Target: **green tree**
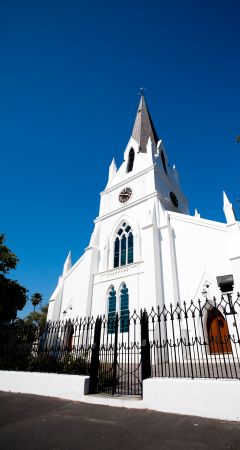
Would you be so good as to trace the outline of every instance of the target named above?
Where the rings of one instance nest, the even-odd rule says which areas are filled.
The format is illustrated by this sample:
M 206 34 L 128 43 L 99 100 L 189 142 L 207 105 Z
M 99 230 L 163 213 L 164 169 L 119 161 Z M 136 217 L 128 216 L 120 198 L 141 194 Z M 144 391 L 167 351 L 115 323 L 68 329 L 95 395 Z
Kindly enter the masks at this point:
M 15 269 L 19 261 L 17 257 L 5 244 L 5 238 L 4 234 L 0 234 L 0 323 L 9 322 L 16 319 L 18 310 L 22 310 L 26 303 L 27 299 L 27 289 L 20 285 L 17 281 L 11 280 L 8 277 L 4 276 L 10 272 L 8 271 Z
M 42 295 L 39 293 L 37 292 L 33 294 L 31 298 L 31 302 L 34 308 L 34 313 L 37 305 L 38 306 L 42 301 Z
M 240 136 L 239 134 L 236 138 L 236 143 L 240 143 Z
M 39 311 L 34 311 L 28 314 L 24 320 L 24 322 L 28 325 L 39 325 L 40 327 L 44 327 L 47 317 L 48 307 L 47 305 L 43 305 L 40 309 Z

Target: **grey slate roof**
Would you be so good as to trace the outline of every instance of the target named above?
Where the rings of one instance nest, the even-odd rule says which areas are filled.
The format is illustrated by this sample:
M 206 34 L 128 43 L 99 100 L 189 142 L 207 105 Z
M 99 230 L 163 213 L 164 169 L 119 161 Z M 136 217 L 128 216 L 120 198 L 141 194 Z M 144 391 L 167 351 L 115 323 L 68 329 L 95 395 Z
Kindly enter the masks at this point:
M 140 101 L 132 133 L 132 137 L 137 141 L 140 147 L 140 152 L 146 153 L 146 146 L 150 136 L 151 140 L 157 144 L 158 140 L 159 140 L 155 129 L 149 112 L 143 95 L 142 94 Z

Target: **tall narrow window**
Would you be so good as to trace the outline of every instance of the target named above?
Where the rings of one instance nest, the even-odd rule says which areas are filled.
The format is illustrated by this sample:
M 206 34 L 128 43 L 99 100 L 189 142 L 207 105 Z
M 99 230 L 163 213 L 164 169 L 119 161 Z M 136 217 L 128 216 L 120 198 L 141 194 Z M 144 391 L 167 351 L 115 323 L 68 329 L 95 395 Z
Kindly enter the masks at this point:
M 133 263 L 133 237 L 132 230 L 130 226 L 124 222 L 118 231 L 117 230 L 116 237 L 114 243 L 114 268 L 128 264 Z
M 124 234 L 121 240 L 121 266 L 126 265 L 126 235 Z
M 116 237 L 114 244 L 114 268 L 117 267 L 119 267 L 119 256 L 120 244 L 119 237 Z
M 114 288 L 115 287 L 112 287 L 109 293 L 108 300 L 108 334 L 113 334 L 115 331 L 116 310 L 116 292 Z
M 131 231 L 128 236 L 128 264 L 129 264 L 133 262 L 133 235 Z
M 127 284 L 123 284 L 120 295 L 120 332 L 128 332 L 129 330 L 129 298 L 128 289 L 126 285 Z
M 131 149 L 129 153 L 128 159 L 127 172 L 128 173 L 132 171 L 133 169 L 134 160 L 135 154 L 133 149 Z
M 167 171 L 165 157 L 163 151 L 161 151 L 161 158 L 164 170 L 167 175 Z

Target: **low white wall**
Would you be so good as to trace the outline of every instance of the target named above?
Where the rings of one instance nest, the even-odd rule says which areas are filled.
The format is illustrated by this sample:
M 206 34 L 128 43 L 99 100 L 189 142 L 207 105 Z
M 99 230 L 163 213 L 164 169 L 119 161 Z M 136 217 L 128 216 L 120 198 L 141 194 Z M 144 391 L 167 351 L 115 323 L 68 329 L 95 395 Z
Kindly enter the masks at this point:
M 99 395 L 87 395 L 89 386 L 89 376 L 56 374 L 46 373 L 28 372 L 6 371 L 0 371 L 0 391 L 31 394 L 54 397 L 71 400 L 80 401 L 87 403 L 106 405 L 130 408 L 143 408 L 141 399 L 137 400 L 133 397 L 127 398 L 122 397 L 118 398 L 109 396 Z
M 76 375 L 52 374 L 48 373 L 26 372 L 0 371 L 0 390 L 5 391 L 42 395 L 73 400 L 82 400 L 85 394 L 88 390 L 88 383 L 89 377 Z
M 147 408 L 163 412 L 193 415 L 219 419 L 240 421 L 240 380 L 188 379 L 152 378 L 143 381 L 143 401 Z
M 0 390 L 10 392 L 34 394 L 85 402 L 88 403 L 139 409 L 150 409 L 163 412 L 192 415 L 219 419 L 240 421 L 240 380 L 181 379 L 153 378 L 143 381 L 143 399 L 137 399 L 131 396 L 118 398 L 104 395 L 85 395 L 88 391 L 89 378 L 85 376 L 41 373 L 5 371 L 0 371 Z

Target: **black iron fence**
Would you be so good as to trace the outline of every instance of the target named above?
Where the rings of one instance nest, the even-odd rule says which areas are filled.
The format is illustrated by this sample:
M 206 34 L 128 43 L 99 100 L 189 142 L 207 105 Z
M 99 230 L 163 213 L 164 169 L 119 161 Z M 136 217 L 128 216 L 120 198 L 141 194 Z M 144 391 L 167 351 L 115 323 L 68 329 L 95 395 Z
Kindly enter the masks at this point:
M 0 326 L 0 370 L 15 370 L 58 373 L 75 374 L 89 374 L 94 330 L 95 322 L 92 317 L 88 319 L 67 321 L 49 322 L 43 327 L 39 327 L 34 325 L 27 325 L 22 322 L 17 322 L 13 324 Z
M 231 296 L 223 296 L 218 303 L 215 299 L 173 305 L 154 308 L 150 311 L 143 311 L 125 314 L 121 317 L 117 314 L 111 316 L 58 322 L 48 322 L 43 328 L 21 322 L 0 326 L 0 370 L 17 370 L 90 375 L 90 392 L 101 392 L 120 395 L 142 395 L 142 380 L 152 377 L 221 378 L 231 378 L 240 379 L 240 294 L 233 301 Z

